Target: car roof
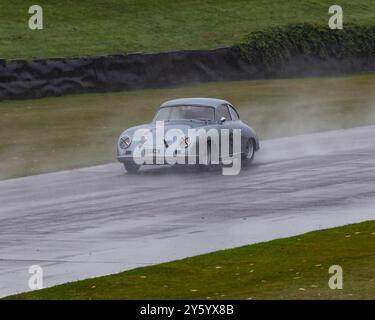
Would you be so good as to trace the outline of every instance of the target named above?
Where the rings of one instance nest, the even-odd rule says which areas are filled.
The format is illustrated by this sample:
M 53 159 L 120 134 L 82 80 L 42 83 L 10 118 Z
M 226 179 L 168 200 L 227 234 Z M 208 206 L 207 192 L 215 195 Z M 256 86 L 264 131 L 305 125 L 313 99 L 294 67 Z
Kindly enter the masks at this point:
M 207 106 L 216 108 L 224 104 L 230 104 L 229 102 L 221 99 L 209 98 L 179 98 L 181 99 L 176 99 L 167 101 L 163 103 L 159 108 L 176 106 L 186 105 Z

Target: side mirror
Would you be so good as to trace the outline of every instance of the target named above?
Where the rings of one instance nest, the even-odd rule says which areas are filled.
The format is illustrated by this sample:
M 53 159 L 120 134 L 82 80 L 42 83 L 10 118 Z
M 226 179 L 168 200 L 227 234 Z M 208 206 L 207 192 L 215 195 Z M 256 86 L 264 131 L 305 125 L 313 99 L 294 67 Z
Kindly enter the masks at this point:
M 219 120 L 219 123 L 222 124 L 226 121 L 226 119 L 223 115 Z

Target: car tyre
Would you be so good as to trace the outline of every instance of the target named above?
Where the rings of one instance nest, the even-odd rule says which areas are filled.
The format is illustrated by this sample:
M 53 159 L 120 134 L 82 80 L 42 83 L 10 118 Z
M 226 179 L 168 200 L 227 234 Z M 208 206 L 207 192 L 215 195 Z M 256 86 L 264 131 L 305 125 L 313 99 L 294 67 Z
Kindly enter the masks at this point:
M 211 145 L 212 144 L 208 143 L 207 148 L 207 156 L 204 163 L 201 164 L 200 161 L 198 166 L 200 170 L 201 171 L 209 171 L 211 167 L 211 155 L 212 157 L 211 150 Z
M 128 161 L 123 163 L 125 170 L 130 174 L 135 174 L 139 171 L 140 165 L 137 164 L 131 161 Z
M 255 152 L 256 148 L 255 143 L 253 139 L 249 139 L 247 142 L 247 143 L 245 151 L 242 156 L 242 162 L 244 166 L 251 164 L 254 159 L 255 155 Z

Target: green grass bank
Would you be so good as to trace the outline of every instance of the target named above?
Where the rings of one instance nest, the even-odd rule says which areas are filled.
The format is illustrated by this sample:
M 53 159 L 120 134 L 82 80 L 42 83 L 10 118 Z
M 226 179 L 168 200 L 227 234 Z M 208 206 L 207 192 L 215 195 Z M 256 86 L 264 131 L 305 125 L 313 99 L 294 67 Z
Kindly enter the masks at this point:
M 12 296 L 11 299 L 208 299 L 375 299 L 375 274 L 374 270 L 375 258 L 375 222 L 371 221 L 327 230 L 313 232 L 297 236 L 208 254 L 148 267 L 140 268 L 117 274 L 70 283 L 28 293 Z M 329 288 L 328 281 L 331 276 L 328 272 L 330 265 L 340 265 L 343 270 L 343 290 L 333 290 Z

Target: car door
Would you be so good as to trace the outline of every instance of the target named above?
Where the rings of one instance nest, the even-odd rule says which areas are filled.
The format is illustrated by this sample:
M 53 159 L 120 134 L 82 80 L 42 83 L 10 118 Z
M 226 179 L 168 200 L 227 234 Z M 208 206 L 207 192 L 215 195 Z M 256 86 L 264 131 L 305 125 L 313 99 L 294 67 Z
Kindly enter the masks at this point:
M 240 129 L 241 131 L 241 152 L 247 148 L 248 141 L 249 137 L 249 133 L 246 127 L 242 121 L 241 120 L 239 115 L 237 111 L 232 105 L 228 105 L 228 108 L 232 118 L 231 126 L 233 132 L 233 129 Z M 232 139 L 233 141 L 233 136 Z
M 229 105 L 228 106 L 228 107 L 232 117 L 232 129 L 241 129 L 241 149 L 242 151 L 246 149 L 251 134 L 248 127 L 242 122 L 239 115 L 237 111 L 233 106 Z
M 229 136 L 229 154 L 232 155 L 233 145 L 233 129 L 232 118 L 229 110 L 228 105 L 225 104 L 220 106 L 217 109 L 216 118 L 218 122 L 220 134 L 220 146 L 221 144 L 221 139 L 228 139 L 228 134 Z M 225 121 L 223 122 L 219 121 L 224 117 Z M 229 129 L 227 130 L 221 131 L 223 130 L 221 129 Z

